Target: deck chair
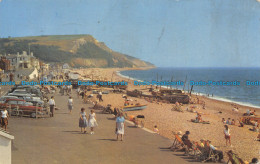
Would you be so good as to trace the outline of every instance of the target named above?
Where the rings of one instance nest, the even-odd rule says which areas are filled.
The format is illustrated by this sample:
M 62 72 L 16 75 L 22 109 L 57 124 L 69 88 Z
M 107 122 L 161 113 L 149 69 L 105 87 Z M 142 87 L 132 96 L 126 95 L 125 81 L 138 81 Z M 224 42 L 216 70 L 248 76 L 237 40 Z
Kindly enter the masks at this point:
M 206 157 L 202 162 L 212 161 L 215 162 L 219 160 L 219 155 L 218 154 L 213 152 L 213 151 L 210 147 L 209 142 L 206 142 L 205 149 L 205 157 Z
M 199 151 L 195 157 L 196 159 L 197 160 L 201 162 L 206 162 L 207 160 L 205 159 L 208 159 L 210 152 L 210 150 L 208 146 L 206 145 L 203 146 L 205 147 L 201 147 L 200 145 L 197 145 L 197 147 Z
M 200 146 L 198 142 L 194 142 L 193 146 L 194 144 L 194 158 L 199 161 L 203 161 L 199 159 L 203 156 L 203 154 L 204 149 L 205 148 L 201 147 L 201 144 Z
M 185 146 L 184 145 L 185 151 L 185 155 L 190 155 L 194 156 L 195 154 L 194 146 L 190 140 L 186 140 L 183 142 Z
M 232 152 L 232 150 L 231 150 L 227 152 L 228 159 L 227 164 L 231 162 L 231 164 L 248 164 L 248 162 L 243 161 L 238 155 Z
M 183 148 L 184 148 L 184 144 L 180 137 L 176 134 L 175 135 L 175 139 L 171 147 L 171 150 L 174 151 L 179 150 Z

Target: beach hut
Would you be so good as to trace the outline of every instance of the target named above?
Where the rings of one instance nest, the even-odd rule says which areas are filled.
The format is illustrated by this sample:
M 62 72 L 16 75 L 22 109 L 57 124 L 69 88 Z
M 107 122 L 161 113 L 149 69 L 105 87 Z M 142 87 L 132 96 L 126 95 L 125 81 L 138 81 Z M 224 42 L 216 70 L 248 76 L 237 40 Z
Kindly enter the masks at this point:
M 0 163 L 7 164 L 11 164 L 11 142 L 14 138 L 15 137 L 11 135 L 2 129 L 0 127 Z

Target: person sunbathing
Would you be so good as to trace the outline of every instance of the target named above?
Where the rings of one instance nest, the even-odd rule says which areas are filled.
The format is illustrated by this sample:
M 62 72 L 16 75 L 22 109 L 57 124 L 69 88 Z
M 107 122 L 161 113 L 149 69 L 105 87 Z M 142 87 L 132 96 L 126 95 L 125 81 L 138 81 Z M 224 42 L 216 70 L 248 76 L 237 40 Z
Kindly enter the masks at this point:
M 176 101 L 175 105 L 177 106 L 181 105 Z
M 234 107 L 232 110 L 232 111 L 237 112 L 239 111 L 238 108 L 239 107 Z
M 259 132 L 259 127 L 258 122 L 255 122 L 254 126 L 253 127 L 253 128 L 248 129 L 255 132 Z
M 197 119 L 198 122 L 203 122 L 202 117 L 200 114 L 198 114 Z
M 130 104 L 128 99 L 124 102 L 124 106 L 128 106 Z
M 254 111 L 249 114 L 255 116 L 256 116 L 256 110 L 254 110 Z
M 227 125 L 231 125 L 231 119 L 229 117 L 228 120 L 226 122 Z
M 238 120 L 239 122 L 239 127 L 244 127 L 244 123 L 240 120 Z
M 246 113 L 246 115 L 250 116 L 251 110 L 248 109 Z
M 197 113 L 196 112 L 193 108 L 189 109 L 187 106 L 186 111 L 193 113 Z
M 195 119 L 191 119 L 191 122 L 198 123 L 209 124 L 209 121 L 203 121 L 202 118 L 201 114 L 197 114 L 196 118 Z
M 257 137 L 257 140 L 260 141 L 260 131 Z
M 157 126 L 158 125 L 155 125 L 153 131 L 158 134 L 159 134 L 159 130 Z
M 232 118 L 231 125 L 235 125 L 235 120 L 233 119 Z

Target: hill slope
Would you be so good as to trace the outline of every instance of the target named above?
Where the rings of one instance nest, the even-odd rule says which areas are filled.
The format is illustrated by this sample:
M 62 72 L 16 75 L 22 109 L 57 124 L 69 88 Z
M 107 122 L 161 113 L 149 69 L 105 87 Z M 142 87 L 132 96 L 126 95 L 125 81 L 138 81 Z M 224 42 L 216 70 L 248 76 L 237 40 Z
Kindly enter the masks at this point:
M 46 62 L 65 62 L 69 63 L 72 67 L 134 67 L 154 67 L 151 63 L 143 61 L 139 59 L 113 51 L 102 42 L 97 41 L 95 38 L 90 35 L 52 35 L 50 36 L 36 36 L 30 37 L 8 38 L 0 39 L 0 54 L 4 54 L 21 52 L 28 49 L 29 45 L 30 45 L 31 52 L 34 52 L 34 55 L 40 59 Z

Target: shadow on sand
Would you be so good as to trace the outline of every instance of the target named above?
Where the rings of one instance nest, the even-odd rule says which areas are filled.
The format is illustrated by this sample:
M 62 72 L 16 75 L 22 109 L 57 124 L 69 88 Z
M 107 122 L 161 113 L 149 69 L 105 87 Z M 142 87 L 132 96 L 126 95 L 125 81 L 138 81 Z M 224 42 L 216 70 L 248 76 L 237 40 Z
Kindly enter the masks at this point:
M 97 140 L 109 141 L 118 141 L 115 139 L 99 139 Z
M 54 113 L 57 114 L 70 114 L 68 112 L 66 113 Z
M 86 134 L 88 133 L 84 133 L 79 131 L 63 131 L 61 132 L 65 132 L 73 134 Z
M 138 128 L 135 126 L 126 126 L 129 128 Z
M 117 120 L 114 118 L 107 118 L 107 120 Z

